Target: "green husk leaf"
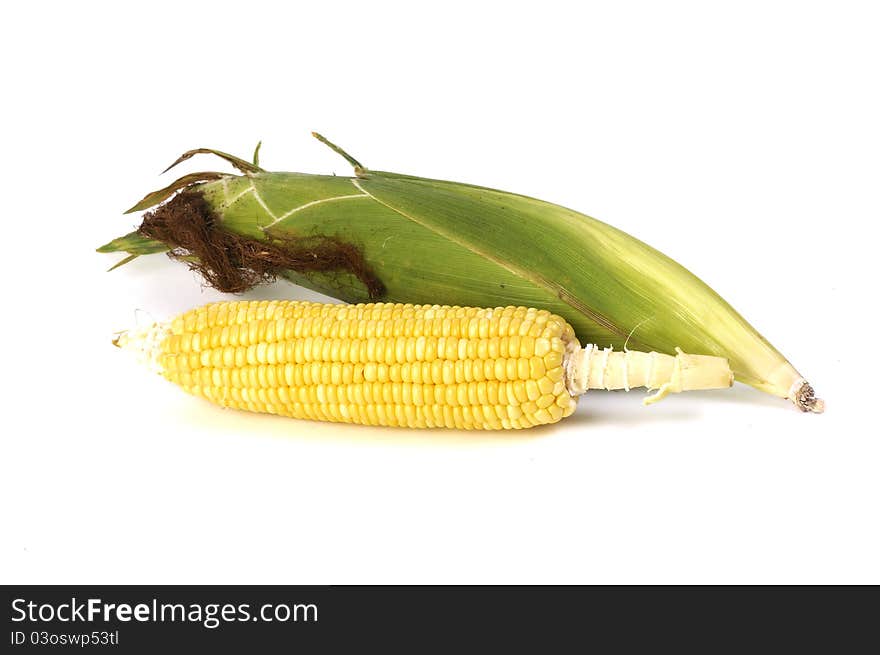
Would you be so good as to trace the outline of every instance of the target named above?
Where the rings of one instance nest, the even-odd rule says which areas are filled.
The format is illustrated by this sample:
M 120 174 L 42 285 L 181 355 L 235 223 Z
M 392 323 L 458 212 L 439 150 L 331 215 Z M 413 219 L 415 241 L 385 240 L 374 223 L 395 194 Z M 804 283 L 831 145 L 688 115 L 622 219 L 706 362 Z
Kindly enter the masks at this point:
M 148 209 L 168 199 L 178 191 L 185 188 L 198 183 L 221 179 L 229 175 L 217 172 L 200 172 L 188 174 L 176 180 L 169 185 L 161 189 L 148 194 L 141 200 L 123 213 L 127 214 Z
M 262 143 L 262 141 L 258 141 L 254 150 L 252 158 L 253 164 L 254 166 L 259 167 L 259 155 Z
M 366 168 L 361 163 L 339 146 L 325 138 L 324 136 L 316 132 L 312 132 L 312 136 L 341 156 L 354 168 L 356 175 L 366 171 Z
M 144 236 L 137 231 L 133 231 L 123 236 L 119 237 L 96 249 L 99 253 L 127 252 L 134 255 L 143 255 L 164 252 L 169 249 L 167 245 Z
M 121 260 L 109 268 L 106 272 L 110 272 L 127 264 L 135 259 L 140 256 L 136 254 L 131 254 Z
M 233 155 L 218 150 L 207 148 L 199 148 L 190 150 L 184 153 L 163 171 L 162 174 L 168 171 L 172 168 L 198 154 L 212 154 L 225 160 L 242 172 L 248 174 L 265 172 L 258 164 L 258 154 L 260 145 L 259 143 L 254 154 L 255 159 L 254 164 Z

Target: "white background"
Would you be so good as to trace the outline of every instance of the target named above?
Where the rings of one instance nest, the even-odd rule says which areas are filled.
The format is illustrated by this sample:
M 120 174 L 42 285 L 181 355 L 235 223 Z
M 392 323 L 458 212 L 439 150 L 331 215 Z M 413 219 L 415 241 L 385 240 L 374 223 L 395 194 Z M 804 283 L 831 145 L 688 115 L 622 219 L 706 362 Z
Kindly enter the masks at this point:
M 880 159 L 878 7 L 872 2 L 285 3 L 215 2 L 200 3 L 15 3 L 5 10 L 2 28 L 3 309 L 3 429 L 0 459 L 0 583 L 880 583 L 878 511 L 877 234 Z M 206 145 L 245 156 L 263 139 L 262 164 L 269 169 L 349 174 L 346 163 L 308 136 L 318 129 L 374 168 L 501 187 L 567 205 L 623 228 L 686 264 L 737 307 L 812 381 L 829 406 L 824 416 L 801 415 L 786 403 L 738 385 L 732 392 L 673 397 L 647 410 L 640 395 L 590 393 L 574 416 L 557 426 L 517 433 L 382 430 L 225 412 L 193 398 L 139 367 L 110 345 L 110 334 L 135 322 L 135 309 L 163 318 L 217 297 L 182 266 L 158 254 L 107 274 L 115 258 L 93 250 L 139 222 L 120 211 L 170 179 L 156 174 L 185 149 Z M 314 298 L 286 283 L 247 296 Z M 214 167 L 196 159 L 186 171 Z

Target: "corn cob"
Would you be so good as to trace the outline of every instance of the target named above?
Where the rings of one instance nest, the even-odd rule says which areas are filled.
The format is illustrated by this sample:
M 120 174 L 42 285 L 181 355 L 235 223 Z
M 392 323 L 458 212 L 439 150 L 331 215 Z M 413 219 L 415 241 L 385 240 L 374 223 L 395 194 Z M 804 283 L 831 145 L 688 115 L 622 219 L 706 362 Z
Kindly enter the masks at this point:
M 733 377 L 725 359 L 714 357 L 602 350 L 592 346 L 581 348 L 569 323 L 547 311 L 518 307 L 488 309 L 394 304 L 339 305 L 289 301 L 216 302 L 187 312 L 170 321 L 119 334 L 115 345 L 136 352 L 149 366 L 190 393 L 226 407 L 307 419 L 414 428 L 511 429 L 553 423 L 574 412 L 577 397 L 590 389 L 611 389 L 643 386 L 659 390 L 645 401 L 651 403 L 671 392 L 731 386 Z
M 476 306 L 520 305 L 549 310 L 569 322 L 582 342 L 620 349 L 625 346 L 671 354 L 679 346 L 688 352 L 728 358 L 737 380 L 791 401 L 803 411 L 822 411 L 823 405 L 800 373 L 719 295 L 682 266 L 638 240 L 602 222 L 556 205 L 499 190 L 370 170 L 336 146 L 316 135 L 354 165 L 354 178 L 267 172 L 258 165 L 212 149 L 198 149 L 184 154 L 174 165 L 198 153 L 213 153 L 230 162 L 244 174 L 239 176 L 213 172 L 190 174 L 145 198 L 128 211 L 158 208 L 146 214 L 140 229 L 98 248 L 102 252 L 125 251 L 132 257 L 165 250 L 200 271 L 212 287 L 237 293 L 262 280 L 282 276 L 298 284 L 348 302 L 384 301 Z

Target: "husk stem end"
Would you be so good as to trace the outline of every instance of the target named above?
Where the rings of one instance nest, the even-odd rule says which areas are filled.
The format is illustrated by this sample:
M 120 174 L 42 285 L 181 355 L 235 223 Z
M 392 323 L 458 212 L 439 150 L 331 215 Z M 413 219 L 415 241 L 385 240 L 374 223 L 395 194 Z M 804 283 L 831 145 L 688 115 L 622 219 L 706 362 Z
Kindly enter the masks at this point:
M 825 401 L 816 397 L 813 387 L 804 380 L 800 380 L 796 390 L 791 396 L 792 401 L 802 412 L 817 413 L 823 413 L 825 409 Z

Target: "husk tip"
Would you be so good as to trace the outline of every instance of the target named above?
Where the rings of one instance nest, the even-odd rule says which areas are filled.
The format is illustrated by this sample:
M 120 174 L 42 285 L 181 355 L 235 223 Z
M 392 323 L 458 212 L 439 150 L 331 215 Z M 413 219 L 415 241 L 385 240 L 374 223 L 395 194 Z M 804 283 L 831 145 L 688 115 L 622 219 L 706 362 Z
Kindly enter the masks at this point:
M 791 398 L 794 403 L 801 411 L 819 414 L 825 412 L 825 402 L 821 398 L 817 398 L 813 388 L 807 381 L 801 381 L 801 383 Z

